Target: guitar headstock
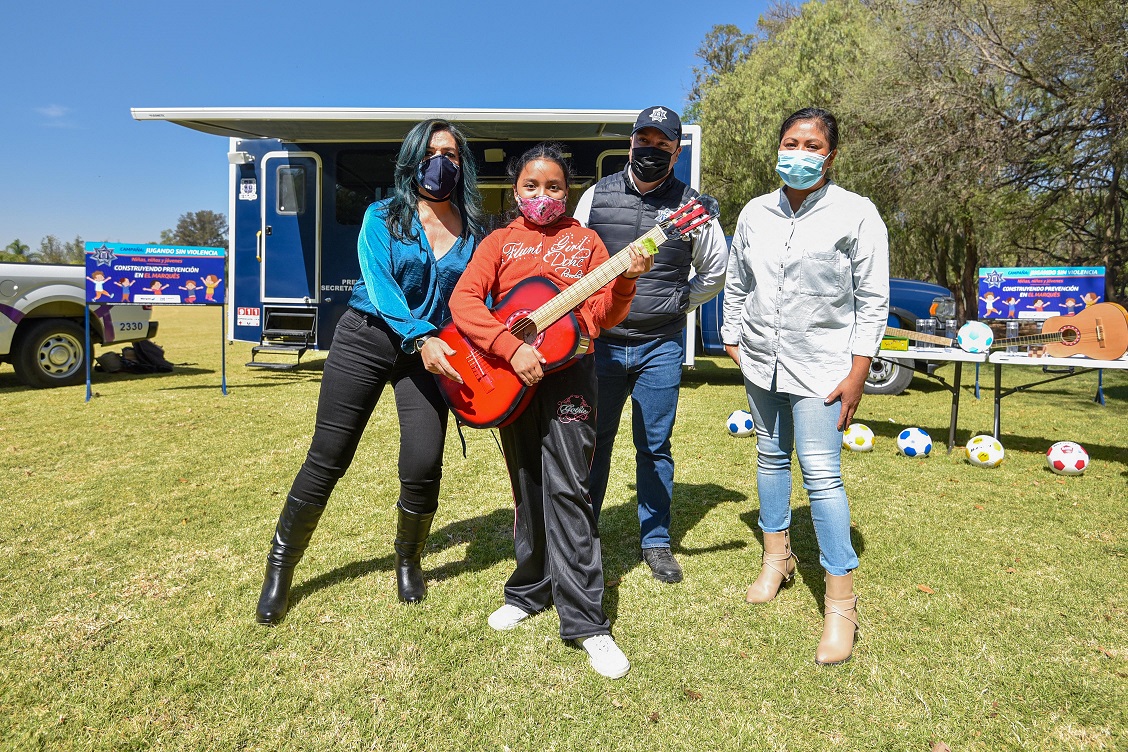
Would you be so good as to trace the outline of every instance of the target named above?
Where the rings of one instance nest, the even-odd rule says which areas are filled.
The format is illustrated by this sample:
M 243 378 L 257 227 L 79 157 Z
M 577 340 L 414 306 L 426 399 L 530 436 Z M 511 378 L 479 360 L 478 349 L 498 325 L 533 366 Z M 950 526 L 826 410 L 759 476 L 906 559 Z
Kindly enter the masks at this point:
M 710 221 L 719 217 L 719 204 L 715 198 L 707 195 L 701 195 L 685 204 L 670 214 L 666 219 L 659 223 L 668 239 L 678 239 L 687 238 L 699 231 Z

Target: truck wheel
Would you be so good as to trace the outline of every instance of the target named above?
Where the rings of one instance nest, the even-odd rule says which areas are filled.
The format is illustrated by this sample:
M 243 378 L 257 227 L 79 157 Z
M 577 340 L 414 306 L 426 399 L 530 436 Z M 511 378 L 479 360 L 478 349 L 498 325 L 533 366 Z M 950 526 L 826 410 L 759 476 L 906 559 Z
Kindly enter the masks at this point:
M 913 377 L 913 361 L 909 359 L 881 359 L 875 358 L 871 361 L 870 370 L 864 388 L 865 394 L 897 395 L 904 391 L 910 383 Z
M 85 352 L 84 344 L 85 334 L 83 327 L 68 319 L 43 319 L 30 322 L 26 330 L 20 333 L 12 361 L 17 378 L 26 385 L 33 388 L 45 388 L 76 385 L 84 382 Z

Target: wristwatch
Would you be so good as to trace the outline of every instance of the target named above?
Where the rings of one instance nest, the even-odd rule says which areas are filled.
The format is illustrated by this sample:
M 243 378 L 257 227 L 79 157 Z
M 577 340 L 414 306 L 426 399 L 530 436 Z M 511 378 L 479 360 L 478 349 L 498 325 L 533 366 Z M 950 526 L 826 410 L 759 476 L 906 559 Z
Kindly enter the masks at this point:
M 415 352 L 417 353 L 421 352 L 421 350 L 426 341 L 434 335 L 425 335 L 415 339 Z

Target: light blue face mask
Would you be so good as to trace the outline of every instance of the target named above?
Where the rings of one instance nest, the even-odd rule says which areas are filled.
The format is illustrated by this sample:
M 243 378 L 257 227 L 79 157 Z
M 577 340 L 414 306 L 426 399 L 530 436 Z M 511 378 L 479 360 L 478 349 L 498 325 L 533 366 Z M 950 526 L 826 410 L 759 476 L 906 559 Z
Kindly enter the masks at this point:
M 803 150 L 780 150 L 778 154 L 778 158 L 776 170 L 785 184 L 797 190 L 805 190 L 815 185 L 822 178 L 822 169 L 827 156 Z

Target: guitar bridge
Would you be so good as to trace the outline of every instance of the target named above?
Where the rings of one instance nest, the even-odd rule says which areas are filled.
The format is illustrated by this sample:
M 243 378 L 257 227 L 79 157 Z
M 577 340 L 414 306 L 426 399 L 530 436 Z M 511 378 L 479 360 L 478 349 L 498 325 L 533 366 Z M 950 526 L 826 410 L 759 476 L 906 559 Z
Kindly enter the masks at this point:
M 468 343 L 469 347 L 466 359 L 478 382 L 485 386 L 487 392 L 493 391 L 495 385 L 492 378 L 483 366 L 481 360 L 481 350 L 475 346 Z

